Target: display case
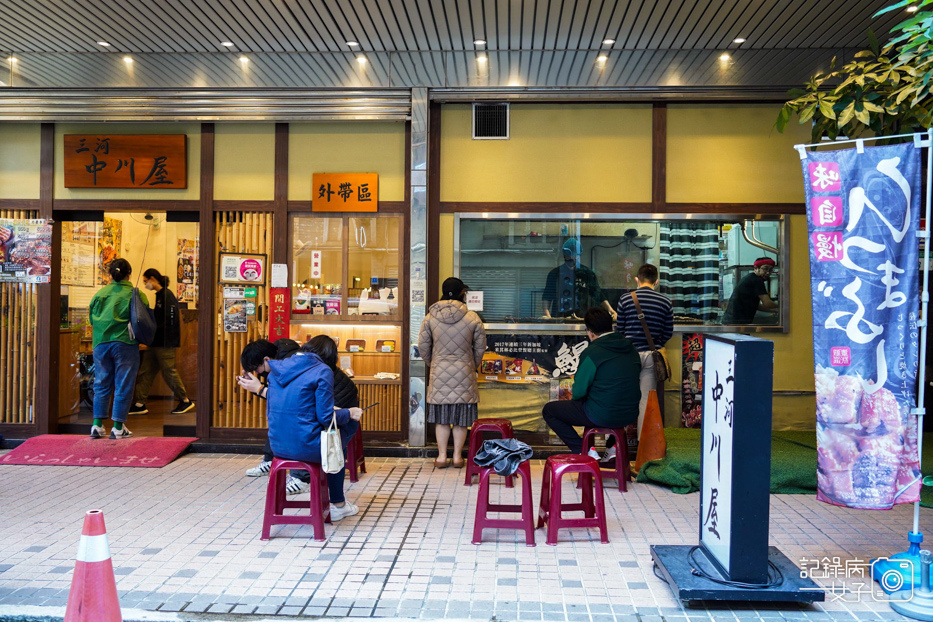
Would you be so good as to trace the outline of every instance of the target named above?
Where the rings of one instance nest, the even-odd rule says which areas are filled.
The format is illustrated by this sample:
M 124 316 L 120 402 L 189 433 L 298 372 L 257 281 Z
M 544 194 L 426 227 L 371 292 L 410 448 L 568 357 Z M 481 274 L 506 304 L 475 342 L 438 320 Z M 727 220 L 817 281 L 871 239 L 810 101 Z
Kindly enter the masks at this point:
M 403 217 L 397 214 L 337 215 L 300 214 L 292 216 L 290 229 L 291 337 L 302 344 L 318 334 L 326 334 L 337 342 L 339 367 L 352 376 L 358 388 L 362 408 L 378 404 L 364 415 L 363 425 L 364 431 L 390 437 L 407 434 L 407 419 L 404 415 L 402 383 L 405 366 L 403 340 L 403 285 L 401 281 Z

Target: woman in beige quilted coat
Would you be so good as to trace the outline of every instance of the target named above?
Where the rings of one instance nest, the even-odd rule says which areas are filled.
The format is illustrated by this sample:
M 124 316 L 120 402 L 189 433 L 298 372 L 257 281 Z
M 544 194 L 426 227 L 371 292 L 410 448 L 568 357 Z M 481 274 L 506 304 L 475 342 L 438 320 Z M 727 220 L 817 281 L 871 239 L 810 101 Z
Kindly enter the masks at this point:
M 482 322 L 476 313 L 468 310 L 465 301 L 467 288 L 459 279 L 452 277 L 444 280 L 442 300 L 432 305 L 421 327 L 418 344 L 421 357 L 430 368 L 430 377 L 427 395 L 427 422 L 434 423 L 439 457 L 434 461 L 435 468 L 447 468 L 447 446 L 452 426 L 454 443 L 453 466 L 461 469 L 464 465 L 462 453 L 468 430 L 477 417 L 478 405 L 477 371 L 486 348 L 486 339 Z

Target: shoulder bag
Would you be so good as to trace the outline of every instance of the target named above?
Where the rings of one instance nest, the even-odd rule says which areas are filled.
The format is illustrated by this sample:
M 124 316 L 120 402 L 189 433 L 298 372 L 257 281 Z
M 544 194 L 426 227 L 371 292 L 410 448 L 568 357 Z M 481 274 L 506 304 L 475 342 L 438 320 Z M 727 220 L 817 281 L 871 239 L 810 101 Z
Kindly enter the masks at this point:
M 129 329 L 130 337 L 142 344 L 148 346 L 153 343 L 157 328 L 153 312 L 142 299 L 137 288 L 133 287 L 132 295 L 129 307 L 130 316 Z
M 336 411 L 335 410 L 330 426 L 321 432 L 321 463 L 322 469 L 325 473 L 334 474 L 339 472 L 345 465 L 345 460 L 343 452 L 341 436 L 337 423 Z
M 631 296 L 637 312 L 637 316 L 640 321 L 649 346 L 654 368 L 655 376 L 658 383 L 666 381 L 671 375 L 671 371 L 666 359 L 662 353 L 656 349 L 648 326 L 635 292 L 632 292 Z

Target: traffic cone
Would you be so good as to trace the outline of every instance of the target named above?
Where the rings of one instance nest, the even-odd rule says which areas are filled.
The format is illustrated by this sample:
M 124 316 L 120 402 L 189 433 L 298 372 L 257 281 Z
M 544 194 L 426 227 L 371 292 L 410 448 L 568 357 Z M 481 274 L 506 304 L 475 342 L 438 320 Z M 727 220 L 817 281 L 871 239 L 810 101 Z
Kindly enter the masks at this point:
M 86 514 L 76 560 L 76 564 L 64 618 L 64 622 L 122 622 L 122 618 L 102 510 L 90 510 Z
M 646 407 L 646 411 L 644 419 L 634 467 L 632 471 L 637 474 L 641 468 L 646 462 L 664 458 L 666 454 L 666 439 L 656 391 L 652 390 L 649 394 Z

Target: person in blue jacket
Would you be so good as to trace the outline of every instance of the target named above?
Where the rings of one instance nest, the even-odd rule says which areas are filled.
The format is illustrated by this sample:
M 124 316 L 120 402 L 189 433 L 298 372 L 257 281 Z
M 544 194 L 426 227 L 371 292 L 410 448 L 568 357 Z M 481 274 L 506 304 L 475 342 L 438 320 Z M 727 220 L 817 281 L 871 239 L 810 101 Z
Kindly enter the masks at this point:
M 321 463 L 321 432 L 328 428 L 335 416 L 340 429 L 344 448 L 358 429 L 363 412 L 360 408 L 338 409 L 334 408 L 334 373 L 317 355 L 309 352 L 300 352 L 284 360 L 269 360 L 267 416 L 269 442 L 274 455 L 279 458 Z M 358 507 L 346 501 L 343 490 L 344 476 L 342 472 L 327 475 L 331 507 L 331 520 L 335 521 L 359 513 Z

